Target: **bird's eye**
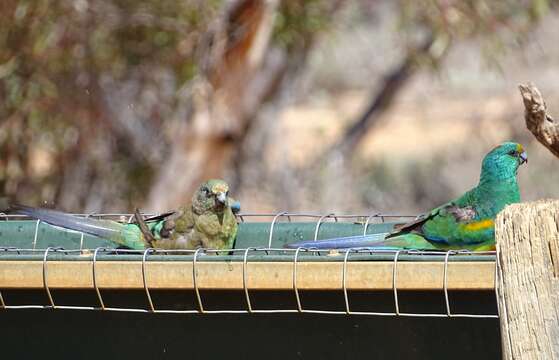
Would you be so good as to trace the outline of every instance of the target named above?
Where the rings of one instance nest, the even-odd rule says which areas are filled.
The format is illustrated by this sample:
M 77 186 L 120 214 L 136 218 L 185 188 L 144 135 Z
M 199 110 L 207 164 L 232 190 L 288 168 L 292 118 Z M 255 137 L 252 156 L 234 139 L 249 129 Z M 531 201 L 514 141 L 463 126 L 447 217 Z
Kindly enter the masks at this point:
M 512 156 L 518 155 L 517 154 L 516 150 L 512 150 L 507 153 Z

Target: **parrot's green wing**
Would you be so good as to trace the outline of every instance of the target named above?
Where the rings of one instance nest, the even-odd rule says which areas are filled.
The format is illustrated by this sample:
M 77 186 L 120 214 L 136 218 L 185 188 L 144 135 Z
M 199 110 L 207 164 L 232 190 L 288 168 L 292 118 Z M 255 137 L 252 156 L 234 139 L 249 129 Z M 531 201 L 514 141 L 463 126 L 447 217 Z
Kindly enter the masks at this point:
M 403 225 L 393 232 L 382 242 L 384 246 L 420 249 L 477 249 L 494 241 L 493 218 L 481 219 L 475 206 L 463 200 L 468 197 L 468 193 L 456 201 L 450 202 L 439 207 L 411 222 Z

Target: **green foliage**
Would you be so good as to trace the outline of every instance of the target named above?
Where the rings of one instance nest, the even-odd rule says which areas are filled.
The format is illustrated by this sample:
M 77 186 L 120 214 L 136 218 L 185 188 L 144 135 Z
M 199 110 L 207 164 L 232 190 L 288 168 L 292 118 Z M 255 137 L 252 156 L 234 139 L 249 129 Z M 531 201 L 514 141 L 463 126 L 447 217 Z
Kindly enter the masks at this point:
M 107 166 L 102 161 L 112 161 L 114 180 L 129 183 L 128 188 L 147 191 L 153 170 L 148 163 L 130 154 L 119 135 L 114 133 L 113 122 L 100 85 L 104 78 L 116 83 L 142 74 L 140 88 L 150 86 L 152 74 L 162 70 L 172 74 L 177 88 L 197 75 L 196 48 L 200 38 L 220 9 L 221 1 L 190 0 L 184 1 L 157 0 L 139 1 L 116 0 L 98 1 L 29 1 L 5 0 L 0 7 L 0 148 L 3 155 L 0 161 L 0 191 L 8 195 L 53 200 L 56 191 L 48 191 L 49 195 L 43 194 L 50 178 L 57 189 L 65 172 L 73 162 L 81 160 L 77 155 L 83 151 L 90 152 L 97 146 L 107 146 L 106 142 L 117 144 L 105 150 L 119 152 L 113 156 L 103 158 L 93 153 L 88 157 L 90 172 Z M 51 165 L 41 171 L 32 171 L 40 161 Z M 42 159 L 33 159 L 34 153 Z M 138 190 L 131 191 L 132 198 Z
M 430 33 L 436 40 L 444 39 L 444 43 L 474 38 L 479 41 L 488 60 L 496 60 L 498 56 L 504 52 L 508 43 L 520 43 L 525 40 L 526 35 L 549 11 L 556 1 L 552 0 L 529 0 L 525 1 L 511 0 L 494 1 L 488 0 L 453 1 L 433 0 L 400 0 L 399 5 L 401 27 L 409 42 L 414 42 L 419 34 Z
M 184 68 L 192 68 L 196 43 L 219 7 L 217 2 L 195 1 L 98 1 L 89 3 L 84 1 L 23 1 L 7 0 L 3 5 L 0 34 L 0 71 L 2 82 L 2 92 L 7 96 L 0 117 L 8 117 L 17 111 L 24 111 L 24 115 L 38 104 L 49 105 L 49 100 L 56 101 L 68 94 L 83 94 L 88 84 L 95 82 L 100 75 L 109 75 L 114 78 L 122 78 L 138 67 L 158 66 L 170 69 L 186 82 L 195 72 Z
M 310 47 L 310 37 L 319 32 L 326 30 L 333 19 L 332 14 L 335 7 L 331 1 L 313 0 L 304 1 L 290 0 L 281 2 L 279 10 L 276 16 L 274 29 L 273 40 L 278 44 L 288 49 L 304 49 Z

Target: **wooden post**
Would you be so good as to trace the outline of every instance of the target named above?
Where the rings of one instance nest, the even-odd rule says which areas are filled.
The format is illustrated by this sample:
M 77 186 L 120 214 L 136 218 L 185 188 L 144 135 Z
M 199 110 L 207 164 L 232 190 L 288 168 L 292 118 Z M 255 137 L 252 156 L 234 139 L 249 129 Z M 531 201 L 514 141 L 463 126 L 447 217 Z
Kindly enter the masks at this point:
M 511 205 L 504 209 L 496 219 L 496 235 L 499 266 L 498 277 L 498 302 L 500 317 L 503 359 L 559 359 L 559 284 L 558 280 L 559 268 L 559 201 L 545 201 Z

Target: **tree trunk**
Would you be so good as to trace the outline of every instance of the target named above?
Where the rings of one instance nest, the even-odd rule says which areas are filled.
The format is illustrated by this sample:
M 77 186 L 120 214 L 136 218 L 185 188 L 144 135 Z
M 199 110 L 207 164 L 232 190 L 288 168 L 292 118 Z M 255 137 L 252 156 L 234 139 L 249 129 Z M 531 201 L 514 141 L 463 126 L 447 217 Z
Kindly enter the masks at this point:
M 190 201 L 189 197 L 198 185 L 208 178 L 219 177 L 228 166 L 240 145 L 238 139 L 242 138 L 252 118 L 271 87 L 275 85 L 280 67 L 265 70 L 267 50 L 273 23 L 273 15 L 277 6 L 277 1 L 255 0 L 241 0 L 233 2 L 221 21 L 216 22 L 215 30 L 207 41 L 204 57 L 205 76 L 194 81 L 191 94 L 189 119 L 173 136 L 171 152 L 158 171 L 150 192 L 147 206 L 150 210 L 161 211 L 169 209 Z
M 498 279 L 498 302 L 500 317 L 503 354 L 503 359 L 559 359 L 559 284 L 557 278 L 559 271 L 559 201 L 547 201 L 510 205 L 496 219 L 496 235 L 499 266 Z

